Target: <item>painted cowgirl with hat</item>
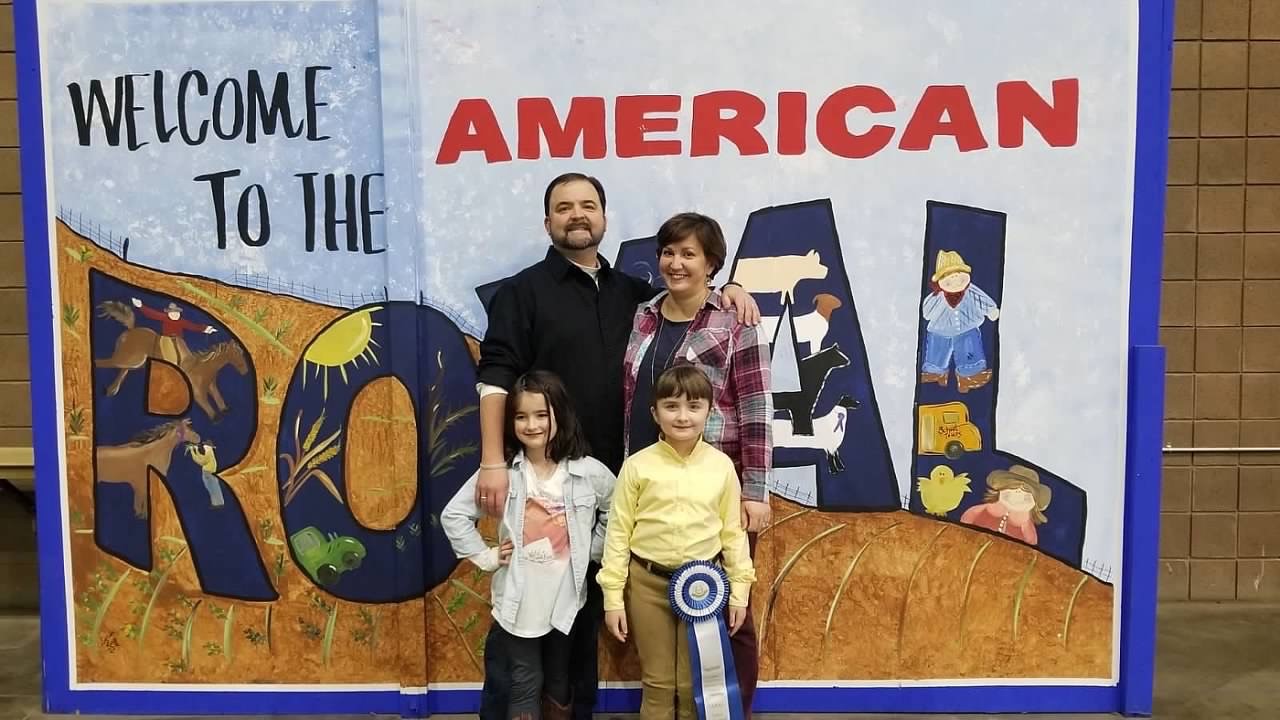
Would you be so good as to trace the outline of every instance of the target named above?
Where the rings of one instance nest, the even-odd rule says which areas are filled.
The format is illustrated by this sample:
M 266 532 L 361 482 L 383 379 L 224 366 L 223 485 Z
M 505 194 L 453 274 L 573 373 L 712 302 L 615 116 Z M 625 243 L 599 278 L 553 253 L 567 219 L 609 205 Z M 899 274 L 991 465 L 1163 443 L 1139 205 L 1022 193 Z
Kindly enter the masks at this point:
M 999 309 L 992 298 L 971 282 L 971 268 L 956 251 L 939 251 L 931 281 L 933 292 L 923 300 L 922 315 L 927 320 L 925 350 L 921 371 L 921 383 L 934 383 L 946 387 L 950 365 L 954 362 L 958 389 L 962 393 L 982 387 L 990 381 L 992 373 L 984 353 L 981 327 L 985 319 L 998 320 Z
M 1036 526 L 1048 522 L 1044 512 L 1049 505 L 1052 497 L 1051 488 L 1042 484 L 1036 471 L 1020 465 L 1013 465 L 1007 470 L 995 470 L 987 476 L 987 490 L 983 504 L 973 506 L 963 513 L 961 522 L 1001 533 L 1035 546 L 1038 541 Z

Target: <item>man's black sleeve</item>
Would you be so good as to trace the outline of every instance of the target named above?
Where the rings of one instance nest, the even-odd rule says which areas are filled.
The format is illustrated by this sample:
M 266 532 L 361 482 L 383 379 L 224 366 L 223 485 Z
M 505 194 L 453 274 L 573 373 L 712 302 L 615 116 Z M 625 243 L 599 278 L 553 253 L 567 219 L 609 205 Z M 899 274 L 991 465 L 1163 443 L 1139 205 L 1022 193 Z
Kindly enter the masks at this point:
M 663 290 L 654 286 L 647 281 L 628 274 L 622 273 L 632 285 L 635 299 L 638 304 L 648 302 L 658 295 Z
M 489 306 L 487 331 L 480 345 L 480 357 L 478 365 L 477 381 L 510 390 L 517 378 L 531 368 L 534 356 L 532 338 L 532 299 L 522 300 L 518 281 L 513 280 L 506 283 L 496 292 Z

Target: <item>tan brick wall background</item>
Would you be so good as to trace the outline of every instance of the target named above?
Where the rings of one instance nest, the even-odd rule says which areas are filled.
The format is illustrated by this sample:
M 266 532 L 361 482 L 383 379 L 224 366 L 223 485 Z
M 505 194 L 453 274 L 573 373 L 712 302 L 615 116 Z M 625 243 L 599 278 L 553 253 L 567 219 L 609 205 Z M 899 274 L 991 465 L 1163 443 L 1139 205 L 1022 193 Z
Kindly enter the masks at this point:
M 1280 0 L 1178 0 L 1176 12 L 1161 337 L 1168 350 L 1165 443 L 1174 447 L 1280 447 Z M 1162 503 L 1160 596 L 1164 599 L 1280 599 L 1280 454 L 1166 454 Z
M 14 37 L 11 1 L 0 2 L 0 446 L 31 446 L 28 353 L 19 174 Z M 34 529 L 24 510 L 8 499 L 0 497 L 0 610 L 31 610 L 38 605 L 38 591 Z
M 11 2 L 4 2 L 0 8 L 0 446 L 30 446 L 30 404 L 22 234 L 18 148 L 14 38 Z

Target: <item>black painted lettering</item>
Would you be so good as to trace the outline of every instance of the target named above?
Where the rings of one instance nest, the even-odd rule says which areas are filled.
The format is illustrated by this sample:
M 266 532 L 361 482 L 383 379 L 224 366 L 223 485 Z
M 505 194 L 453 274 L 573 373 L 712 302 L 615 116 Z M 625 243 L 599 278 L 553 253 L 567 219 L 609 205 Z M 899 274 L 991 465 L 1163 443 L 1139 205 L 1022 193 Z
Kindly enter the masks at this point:
M 69 92 L 76 124 L 79 144 L 88 147 L 91 143 L 91 130 L 95 116 L 94 108 L 95 104 L 108 145 L 115 146 L 119 144 L 122 113 L 124 77 L 116 77 L 115 82 L 115 95 L 114 110 L 109 109 L 101 81 L 96 79 L 89 81 L 89 96 L 86 103 L 80 83 L 71 83 L 67 86 Z
M 318 102 L 316 98 L 316 80 L 319 72 L 333 69 L 328 66 L 310 66 L 305 69 L 304 75 L 305 79 L 305 91 L 307 110 L 307 139 L 311 141 L 320 141 L 330 139 L 330 135 L 318 135 L 318 107 L 326 107 L 329 103 Z
M 256 142 L 258 125 L 263 135 L 271 135 L 276 132 L 277 124 L 282 122 L 284 134 L 291 139 L 300 135 L 305 130 L 301 123 L 294 127 L 291 121 L 291 111 L 289 103 L 289 79 L 286 71 L 277 73 L 270 102 L 267 101 L 264 88 L 258 70 L 249 70 L 247 77 L 247 87 L 249 111 L 249 121 L 246 138 L 246 142 L 252 144 Z
M 219 249 L 226 249 L 227 245 L 226 234 L 226 213 L 224 192 L 226 178 L 235 177 L 241 175 L 241 170 L 234 169 L 225 171 L 200 175 L 192 179 L 197 182 L 208 181 L 210 185 L 214 207 L 216 229 Z

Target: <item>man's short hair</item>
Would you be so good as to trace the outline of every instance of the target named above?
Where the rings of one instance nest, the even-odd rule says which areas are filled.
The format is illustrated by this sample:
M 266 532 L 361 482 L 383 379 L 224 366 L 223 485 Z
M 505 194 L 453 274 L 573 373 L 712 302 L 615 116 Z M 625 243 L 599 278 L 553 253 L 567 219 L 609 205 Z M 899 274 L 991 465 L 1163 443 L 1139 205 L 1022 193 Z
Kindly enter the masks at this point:
M 576 181 L 585 181 L 591 184 L 597 192 L 600 202 L 600 208 L 602 212 L 606 209 L 606 196 L 602 183 L 597 178 L 578 172 L 570 172 L 559 175 L 548 184 L 544 194 L 544 215 L 550 217 L 550 200 L 553 190 L 560 185 Z
M 676 215 L 664 222 L 657 232 L 656 239 L 659 254 L 666 247 L 690 236 L 696 238 L 711 267 L 707 277 L 713 277 L 724 265 L 727 255 L 727 247 L 721 227 L 717 221 L 710 217 L 699 213 L 685 212 Z

